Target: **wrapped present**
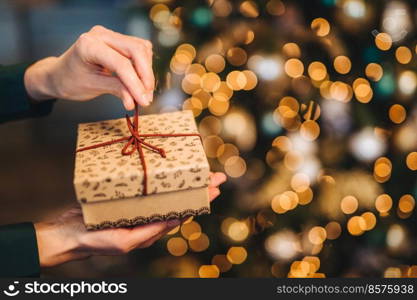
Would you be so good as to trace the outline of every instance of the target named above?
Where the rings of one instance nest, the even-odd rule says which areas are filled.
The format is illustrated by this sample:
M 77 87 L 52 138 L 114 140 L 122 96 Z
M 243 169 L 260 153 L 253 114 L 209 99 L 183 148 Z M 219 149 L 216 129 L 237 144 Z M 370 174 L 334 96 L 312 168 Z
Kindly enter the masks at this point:
M 136 108 L 134 117 L 91 123 L 79 124 L 75 164 L 74 185 L 77 199 L 81 204 L 85 224 L 88 229 L 99 229 L 131 226 L 159 221 L 210 213 L 208 194 L 209 174 L 209 166 L 192 112 L 188 111 L 173 112 L 161 114 L 139 116 Z

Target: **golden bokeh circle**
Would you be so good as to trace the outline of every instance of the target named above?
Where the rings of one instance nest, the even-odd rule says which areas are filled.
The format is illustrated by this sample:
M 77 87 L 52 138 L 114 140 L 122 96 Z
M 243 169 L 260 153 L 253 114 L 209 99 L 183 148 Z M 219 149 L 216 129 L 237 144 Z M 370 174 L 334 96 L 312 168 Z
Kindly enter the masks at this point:
M 257 77 L 255 73 L 249 70 L 245 70 L 242 72 L 246 77 L 246 85 L 242 88 L 247 91 L 251 90 L 255 88 L 258 82 L 258 81 Z
M 284 166 L 288 169 L 292 171 L 296 170 L 297 169 L 303 164 L 304 160 L 303 154 L 298 151 L 290 151 L 286 153 L 284 157 Z
M 335 221 L 330 221 L 325 227 L 326 232 L 327 236 L 327 239 L 332 240 L 336 239 L 340 236 L 342 229 L 339 223 Z
M 316 81 L 321 81 L 325 79 L 327 75 L 327 70 L 326 66 L 322 63 L 318 61 L 315 61 L 310 64 L 308 68 L 308 73 L 311 79 L 312 79 Z
M 202 233 L 196 238 L 188 240 L 189 246 L 192 251 L 197 252 L 201 252 L 205 250 L 209 247 L 209 240 L 208 236 L 204 233 Z
M 232 265 L 227 258 L 226 255 L 220 254 L 218 254 L 213 257 L 211 261 L 212 265 L 216 265 L 218 268 L 220 272 L 225 272 L 229 271 L 232 267 Z
M 305 120 L 301 125 L 300 130 L 300 134 L 305 140 L 310 141 L 314 141 L 320 134 L 320 128 L 317 122 L 313 120 Z
M 202 111 L 203 107 L 202 103 L 201 103 L 200 99 L 193 97 L 192 97 L 185 100 L 182 107 L 184 111 L 185 110 L 191 110 L 193 113 L 194 117 L 196 117 L 200 115 Z
M 220 274 L 220 272 L 219 268 L 215 265 L 201 265 L 198 272 L 200 278 L 218 278 Z
M 174 256 L 181 256 L 185 254 L 187 252 L 188 248 L 186 241 L 183 238 L 179 237 L 173 237 L 169 239 L 167 243 L 167 248 L 170 254 Z
M 282 50 L 284 55 L 285 55 L 288 57 L 292 57 L 299 58 L 301 55 L 301 51 L 299 46 L 295 43 L 287 43 L 283 46 Z
M 237 91 L 241 90 L 245 88 L 247 84 L 247 78 L 245 74 L 243 72 L 234 70 L 236 71 L 234 71 L 230 72 L 226 77 L 226 82 L 229 87 L 233 90 Z
M 351 214 L 355 212 L 358 208 L 359 203 L 356 197 L 349 195 L 343 198 L 340 205 L 341 209 L 344 214 Z
M 412 152 L 408 154 L 406 160 L 406 164 L 409 169 L 414 171 L 417 170 L 417 152 Z
M 246 63 L 247 59 L 247 55 L 245 50 L 239 47 L 233 47 L 235 48 L 231 48 L 227 51 L 226 56 L 229 63 L 234 66 L 240 66 Z
M 351 60 L 346 56 L 337 56 L 334 60 L 333 65 L 336 71 L 341 74 L 346 74 L 350 72 L 352 65 Z
M 364 230 L 368 231 L 373 229 L 376 225 L 376 216 L 371 212 L 366 212 L 361 215 L 361 216 L 365 222 L 365 228 Z
M 280 202 L 281 194 L 278 194 L 273 197 L 271 201 L 271 207 L 274 212 L 278 214 L 282 214 L 286 212 L 287 212 L 287 210 L 281 206 L 281 200 Z
M 206 137 L 203 139 L 203 146 L 205 150 L 206 154 L 209 158 L 216 158 L 217 156 L 217 151 L 220 146 L 224 143 L 222 139 L 219 136 L 215 135 L 211 135 Z
M 191 95 L 197 90 L 200 89 L 201 85 L 201 76 L 195 73 L 191 73 L 186 75 L 185 75 L 181 83 L 181 86 L 184 92 Z
M 298 204 L 298 196 L 295 192 L 291 191 L 286 191 L 280 195 L 278 199 L 279 199 L 279 206 L 282 208 L 287 211 L 290 210 L 294 209 Z
M 218 89 L 215 90 L 213 94 L 213 98 L 220 101 L 229 101 L 233 94 L 233 91 L 225 81 L 221 81 L 219 86 Z
M 247 169 L 246 163 L 244 159 L 239 156 L 231 156 L 225 161 L 224 165 L 224 169 L 227 175 L 231 177 L 236 178 L 240 177 L 244 175 Z
M 387 194 L 381 194 L 376 198 L 375 205 L 376 209 L 381 213 L 387 213 L 392 207 L 392 198 Z
M 317 36 L 322 37 L 323 37 L 329 34 L 330 30 L 330 25 L 328 21 L 326 19 L 322 18 L 317 18 L 313 20 L 311 24 L 311 28 L 315 33 Z
M 228 159 L 233 156 L 239 156 L 239 150 L 235 145 L 228 143 L 227 143 L 219 146 L 217 150 L 217 157 L 218 161 L 222 164 L 224 164 L 227 160 Z
M 295 261 L 291 264 L 290 269 L 290 273 L 292 277 L 299 278 L 306 278 L 310 270 L 310 264 L 306 261 Z
M 284 68 L 287 75 L 293 78 L 296 78 L 304 74 L 304 66 L 300 59 L 295 58 L 291 58 L 285 62 L 285 64 Z
M 247 0 L 241 3 L 239 7 L 239 11 L 246 17 L 251 18 L 255 18 L 259 16 L 259 11 L 258 6 L 255 1 Z
M 297 116 L 298 114 L 299 108 L 299 104 L 297 100 L 293 97 L 289 96 L 284 96 L 280 101 L 278 107 L 278 111 L 281 116 L 285 118 L 293 118 Z
M 307 189 L 301 192 L 297 192 L 299 203 L 301 205 L 306 205 L 310 203 L 312 201 L 313 197 L 313 192 L 311 188 L 307 188 Z
M 224 57 L 218 54 L 213 54 L 211 55 L 210 55 L 206 58 L 205 63 L 206 69 L 210 72 L 219 73 L 223 71 L 225 67 L 225 62 Z
M 390 49 L 392 45 L 392 39 L 390 35 L 386 33 L 382 32 L 383 33 L 378 33 L 375 37 L 375 43 L 378 49 L 383 50 L 381 51 L 386 51 Z
M 201 227 L 197 222 L 193 221 L 190 222 L 182 225 L 180 230 L 183 237 L 188 240 L 198 238 L 201 234 Z
M 248 237 L 249 233 L 249 228 L 246 222 L 242 221 L 236 221 L 231 224 L 228 229 L 228 236 L 233 240 L 237 242 L 241 242 L 245 240 Z
M 310 185 L 310 179 L 306 174 L 302 173 L 297 173 L 293 175 L 293 176 L 290 183 L 291 187 L 295 192 L 300 193 L 301 193 L 308 189 Z
M 314 256 L 305 256 L 303 259 L 303 261 L 309 263 L 309 269 L 308 273 L 312 274 L 318 271 L 320 267 L 320 260 L 318 257 Z
M 214 97 L 210 99 L 208 105 L 209 112 L 216 116 L 222 116 L 222 115 L 226 114 L 230 106 L 230 102 L 228 101 L 224 101 L 224 98 L 222 97 Z
M 287 152 L 291 150 L 292 150 L 292 143 L 290 139 L 286 136 L 279 136 L 275 138 L 272 143 L 272 146 L 277 148 L 278 149 L 282 152 Z
M 285 13 L 285 7 L 284 3 L 280 0 L 270 0 L 266 5 L 267 12 L 272 15 L 279 16 L 280 16 Z
M 204 109 L 208 107 L 209 99 L 210 101 L 211 97 L 210 93 L 207 92 L 200 88 L 192 93 L 192 97 L 197 98 L 199 99 L 203 108 Z
M 319 226 L 314 226 L 316 227 L 311 228 L 308 234 L 309 241 L 314 245 L 319 245 L 323 243 L 326 240 L 327 236 L 326 230 L 323 227 Z
M 392 122 L 396 124 L 399 124 L 403 122 L 406 118 L 406 111 L 404 107 L 402 105 L 398 104 L 395 104 L 391 106 L 389 110 L 389 117 Z
M 206 73 L 202 76 L 201 77 L 200 82 L 201 86 L 205 91 L 209 92 L 213 92 L 219 88 L 220 86 L 221 81 L 219 76 L 216 73 L 212 72 L 208 72 L 210 73 Z
M 320 88 L 321 93 L 325 98 L 329 99 L 333 99 L 342 102 L 347 102 L 351 100 L 353 92 L 349 85 L 341 81 L 336 81 L 334 82 L 328 82 L 324 85 L 321 85 Z
M 200 77 L 204 75 L 206 72 L 205 68 L 201 64 L 195 63 L 188 66 L 185 71 L 186 74 L 195 74 L 200 76 Z
M 382 78 L 383 74 L 383 69 L 380 64 L 374 63 L 369 63 L 366 68 L 365 71 L 366 76 L 371 80 L 377 82 L 375 81 L 379 81 Z
M 366 227 L 366 223 L 363 217 L 359 216 L 353 216 L 348 220 L 347 227 L 349 233 L 355 236 L 362 235 L 364 232 Z
M 222 129 L 222 125 L 220 120 L 216 117 L 210 115 L 205 117 L 200 121 L 199 126 L 199 131 L 203 137 L 204 136 L 215 135 L 213 136 L 219 135 Z
M 226 255 L 228 260 L 233 264 L 241 264 L 246 260 L 247 256 L 247 252 L 245 248 L 243 247 L 230 247 Z
M 401 46 L 397 48 L 395 54 L 397 61 L 402 64 L 407 64 L 411 61 L 412 57 L 412 53 L 410 49 L 408 47 L 404 46 Z
M 409 194 L 406 194 L 401 197 L 398 204 L 398 209 L 403 213 L 410 213 L 414 210 L 415 206 L 415 200 L 413 196 Z

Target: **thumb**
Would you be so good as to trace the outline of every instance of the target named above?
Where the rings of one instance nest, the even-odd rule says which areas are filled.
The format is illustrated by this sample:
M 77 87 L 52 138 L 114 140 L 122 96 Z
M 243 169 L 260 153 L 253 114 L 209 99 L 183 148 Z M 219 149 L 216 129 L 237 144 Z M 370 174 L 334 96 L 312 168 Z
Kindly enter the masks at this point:
M 100 76 L 96 82 L 97 86 L 101 90 L 103 94 L 111 94 L 121 99 L 126 110 L 130 110 L 134 109 L 134 100 L 132 96 L 129 91 L 117 77 L 109 76 Z

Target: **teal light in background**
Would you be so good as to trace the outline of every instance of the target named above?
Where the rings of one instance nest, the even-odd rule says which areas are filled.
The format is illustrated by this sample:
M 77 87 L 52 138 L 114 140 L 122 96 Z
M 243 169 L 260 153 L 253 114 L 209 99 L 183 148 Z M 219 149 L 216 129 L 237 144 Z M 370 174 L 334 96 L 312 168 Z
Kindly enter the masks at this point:
M 327 6 L 335 6 L 337 4 L 338 0 L 322 0 L 322 3 Z
M 364 61 L 367 63 L 375 62 L 379 62 L 381 60 L 381 56 L 379 51 L 377 48 L 373 47 L 369 47 L 364 50 L 363 55 Z
M 262 121 L 261 126 L 264 133 L 268 136 L 274 136 L 280 133 L 282 130 L 281 126 L 280 126 L 275 122 L 272 111 L 267 113 L 262 116 Z
M 191 18 L 192 23 L 200 27 L 205 27 L 211 24 L 213 17 L 212 13 L 210 9 L 205 7 L 199 7 L 193 11 Z
M 392 73 L 393 72 L 385 72 L 385 73 L 379 82 L 375 83 L 377 88 L 376 90 L 379 96 L 386 97 L 390 96 L 395 92 L 396 86 L 395 79 Z

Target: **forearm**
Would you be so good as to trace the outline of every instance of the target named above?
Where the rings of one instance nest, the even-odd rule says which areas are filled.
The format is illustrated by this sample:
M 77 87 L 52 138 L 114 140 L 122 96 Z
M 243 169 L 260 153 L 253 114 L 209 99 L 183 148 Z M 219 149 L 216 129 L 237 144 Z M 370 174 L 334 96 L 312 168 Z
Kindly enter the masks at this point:
M 40 267 L 49 267 L 59 265 L 66 262 L 79 259 L 87 258 L 89 256 L 81 251 L 80 250 L 80 245 L 76 237 L 78 236 L 65 232 L 65 225 L 64 227 L 52 222 L 42 222 L 34 224 L 36 235 L 39 257 Z
M 56 67 L 58 59 L 57 57 L 48 57 L 37 62 L 29 67 L 26 71 L 24 77 L 24 84 L 27 92 L 34 102 L 41 102 L 49 99 L 56 98 L 59 96 L 56 90 L 56 85 L 54 82 L 54 75 L 56 72 Z

